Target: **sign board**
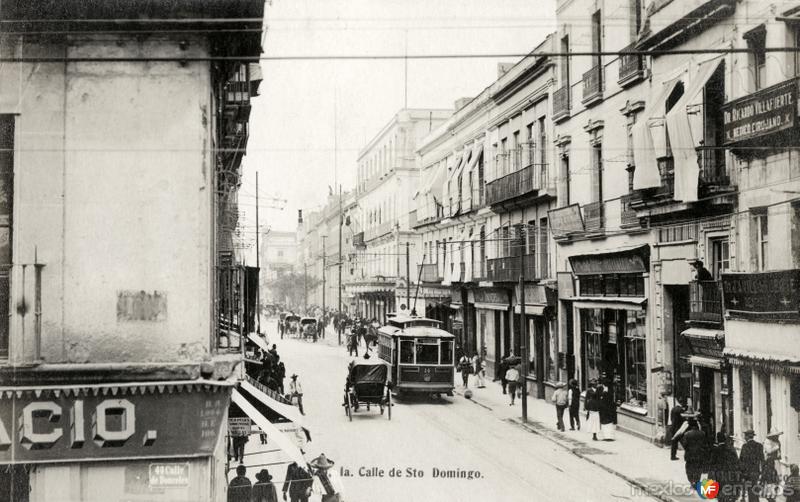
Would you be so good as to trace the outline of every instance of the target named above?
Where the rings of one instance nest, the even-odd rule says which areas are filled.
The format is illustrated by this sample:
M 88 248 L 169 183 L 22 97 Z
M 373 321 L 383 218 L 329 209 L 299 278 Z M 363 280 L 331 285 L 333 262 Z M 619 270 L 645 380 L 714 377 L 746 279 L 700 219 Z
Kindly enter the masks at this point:
M 173 487 L 183 487 L 189 485 L 189 465 L 186 461 L 182 463 L 151 463 L 149 466 L 149 486 L 154 488 Z
M 228 417 L 228 430 L 230 436 L 235 437 L 249 436 L 252 431 L 252 423 L 250 418 L 246 417 Z
M 212 387 L 208 390 L 197 389 L 192 392 L 174 390 L 168 393 L 165 385 L 143 387 L 135 393 L 129 389 L 116 389 L 116 396 L 106 389 L 101 392 L 57 393 L 47 389 L 37 395 L 30 391 L 0 395 L 0 464 L 21 463 L 44 463 L 107 460 L 119 458 L 149 458 L 209 456 L 213 454 L 230 400 L 227 388 Z
M 722 275 L 723 298 L 725 310 L 730 317 L 763 321 L 791 321 L 800 322 L 800 269 L 782 271 L 755 273 L 726 273 Z
M 508 295 L 505 289 L 489 288 L 479 288 L 474 291 L 475 302 L 493 304 L 503 305 L 507 306 L 509 302 Z
M 797 82 L 794 79 L 778 84 L 725 104 L 722 108 L 723 120 L 724 144 L 728 145 L 747 140 L 760 137 L 793 127 L 797 113 Z
M 570 234 L 585 232 L 585 227 L 579 204 L 573 204 L 568 206 L 548 211 L 548 220 L 550 229 L 555 237 L 564 237 Z

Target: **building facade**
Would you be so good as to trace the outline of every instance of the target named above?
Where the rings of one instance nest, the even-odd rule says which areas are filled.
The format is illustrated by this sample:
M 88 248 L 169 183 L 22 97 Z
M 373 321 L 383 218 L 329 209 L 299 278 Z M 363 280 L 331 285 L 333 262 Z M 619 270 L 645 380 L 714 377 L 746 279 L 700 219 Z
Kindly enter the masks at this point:
M 286 298 L 276 298 L 274 292 L 270 290 L 270 283 L 285 274 L 294 272 L 297 261 L 297 233 L 268 230 L 263 233 L 260 252 L 260 284 L 262 295 L 261 302 L 266 304 L 275 303 L 286 303 Z
M 230 293 L 244 281 L 233 247 L 241 159 L 245 152 L 250 96 L 257 92 L 258 68 L 239 61 L 211 64 L 207 56 L 259 56 L 261 45 L 263 1 L 203 2 L 184 0 L 169 3 L 133 2 L 118 4 L 35 1 L 4 3 L 0 51 L 9 60 L 0 67 L 1 80 L 20 84 L 0 86 L 0 166 L 3 198 L 0 351 L 0 461 L 13 467 L 0 469 L 0 500 L 121 500 L 145 495 L 152 500 L 221 500 L 226 490 L 224 425 L 241 358 L 227 333 L 243 324 L 241 298 Z M 214 23 L 175 23 L 182 18 L 228 19 L 225 28 L 248 28 L 250 34 L 208 34 Z M 135 22 L 146 9 L 148 23 Z

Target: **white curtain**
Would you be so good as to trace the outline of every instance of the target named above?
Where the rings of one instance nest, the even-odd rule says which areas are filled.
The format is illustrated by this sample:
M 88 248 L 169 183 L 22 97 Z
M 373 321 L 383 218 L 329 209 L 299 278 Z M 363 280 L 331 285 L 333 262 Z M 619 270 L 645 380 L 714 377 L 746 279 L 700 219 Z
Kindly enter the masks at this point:
M 638 119 L 632 130 L 634 152 L 634 189 L 640 189 L 657 187 L 661 185 L 661 177 L 658 169 L 657 158 L 665 155 L 666 147 L 666 137 L 663 118 L 667 99 L 678 83 L 679 79 L 672 79 L 663 83 L 649 103 L 642 117 Z

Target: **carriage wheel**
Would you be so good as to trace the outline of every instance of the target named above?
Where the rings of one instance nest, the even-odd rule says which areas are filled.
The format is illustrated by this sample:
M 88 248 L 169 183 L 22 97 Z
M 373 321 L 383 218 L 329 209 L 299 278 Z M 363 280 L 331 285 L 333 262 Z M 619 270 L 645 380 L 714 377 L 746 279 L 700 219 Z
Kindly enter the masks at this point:
M 387 392 L 387 399 L 388 415 L 388 419 L 391 420 L 391 419 L 392 412 L 391 414 L 392 407 L 392 399 L 391 392 Z
M 351 422 L 352 420 L 352 412 L 350 404 L 349 396 L 345 393 L 343 406 L 345 407 L 345 412 L 348 417 Z

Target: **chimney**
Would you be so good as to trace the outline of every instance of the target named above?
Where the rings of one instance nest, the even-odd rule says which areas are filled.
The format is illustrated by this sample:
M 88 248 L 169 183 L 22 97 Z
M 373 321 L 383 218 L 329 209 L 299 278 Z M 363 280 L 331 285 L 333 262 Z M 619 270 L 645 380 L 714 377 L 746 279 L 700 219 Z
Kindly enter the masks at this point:
M 303 224 L 303 218 L 302 211 L 300 208 L 298 211 L 298 224 Z
M 508 72 L 516 63 L 508 63 L 510 62 L 502 63 L 502 62 L 497 64 L 497 75 L 498 79 Z
M 473 98 L 469 97 L 463 97 L 461 98 L 456 100 L 454 104 L 454 107 L 455 111 L 459 110 L 465 106 L 470 102 L 471 102 Z

